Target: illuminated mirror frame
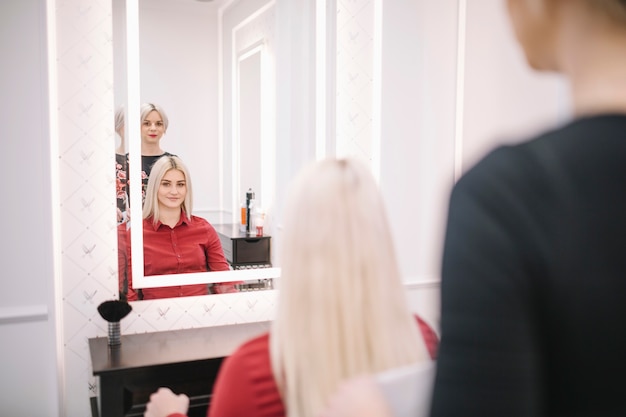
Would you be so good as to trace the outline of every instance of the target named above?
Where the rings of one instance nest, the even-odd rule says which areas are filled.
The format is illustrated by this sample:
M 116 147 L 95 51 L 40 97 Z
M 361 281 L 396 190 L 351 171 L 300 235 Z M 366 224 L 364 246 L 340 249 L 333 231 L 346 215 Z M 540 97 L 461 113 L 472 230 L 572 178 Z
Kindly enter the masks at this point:
M 276 278 L 280 278 L 280 268 L 275 267 L 243 270 L 218 271 L 199 273 L 187 273 L 171 275 L 153 275 L 148 277 L 144 277 L 143 240 L 143 223 L 141 219 L 141 212 L 137 213 L 131 206 L 131 224 L 135 223 L 131 236 L 131 245 L 133 288 L 148 288 L 211 283 L 216 283 Z M 139 21 L 139 0 L 126 0 L 127 84 L 127 109 L 140 109 Z M 139 111 L 127 111 L 127 125 L 126 134 L 128 138 L 129 161 L 130 169 L 128 174 L 130 183 L 130 201 L 141 201 L 141 148 Z M 271 116 L 263 113 L 263 118 Z M 175 282 L 172 282 L 172 276 L 175 276 Z M 235 90 L 234 95 L 239 95 Z M 240 181 L 234 181 L 235 185 Z
M 275 120 L 273 89 L 268 81 L 273 73 L 271 66 L 272 59 L 268 59 L 264 41 L 260 40 L 239 53 L 233 65 L 236 75 L 233 79 L 233 107 L 232 130 L 233 134 L 232 153 L 232 174 L 234 191 L 233 196 L 233 207 L 238 207 L 237 196 L 244 195 L 248 187 L 242 183 L 241 173 L 242 169 L 242 149 L 243 149 L 241 129 L 241 98 L 242 92 L 241 87 L 242 67 L 251 59 L 258 57 L 259 63 L 260 83 L 259 87 L 261 102 L 259 115 L 260 123 L 260 153 L 256 156 L 260 162 L 261 179 L 260 198 L 258 203 L 262 208 L 271 207 L 273 203 L 275 176 L 275 165 L 273 156 L 275 152 L 275 126 L 271 121 Z M 237 213 L 232 213 L 235 215 L 233 222 L 237 224 Z M 233 36 L 233 43 L 237 39 Z

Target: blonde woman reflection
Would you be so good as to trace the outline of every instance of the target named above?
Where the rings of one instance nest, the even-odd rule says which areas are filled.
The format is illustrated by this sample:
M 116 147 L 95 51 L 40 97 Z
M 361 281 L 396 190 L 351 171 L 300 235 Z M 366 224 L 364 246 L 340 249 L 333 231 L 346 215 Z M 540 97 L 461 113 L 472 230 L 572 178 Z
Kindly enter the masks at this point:
M 192 195 L 191 178 L 188 170 L 180 158 L 173 156 L 164 156 L 155 162 L 148 182 L 143 210 L 144 276 L 229 270 L 218 235 L 212 226 L 203 218 L 192 215 Z M 189 285 L 142 289 L 140 293 L 132 288 L 132 279 L 129 246 L 130 235 L 132 228 L 127 230 L 123 224 L 117 227 L 124 241 L 120 246 L 122 250 L 119 260 L 120 270 L 120 277 L 127 277 L 127 283 L 122 283 L 121 288 L 127 289 L 126 300 L 165 298 L 208 294 L 208 284 Z M 215 284 L 214 289 L 218 292 L 235 292 L 234 284 Z
M 270 332 L 246 342 L 224 361 L 217 378 L 208 415 L 212 417 L 236 417 L 284 416 L 313 417 L 319 413 L 342 380 L 365 373 L 373 373 L 408 364 L 431 361 L 435 355 L 437 337 L 429 326 L 410 311 L 397 263 L 383 201 L 375 180 L 365 165 L 353 159 L 329 159 L 310 165 L 301 172 L 291 186 L 285 211 L 283 236 L 280 244 L 282 261 L 277 311 Z M 163 387 L 152 396 L 145 415 L 151 417 L 178 416 L 187 412 L 185 395 L 176 395 Z

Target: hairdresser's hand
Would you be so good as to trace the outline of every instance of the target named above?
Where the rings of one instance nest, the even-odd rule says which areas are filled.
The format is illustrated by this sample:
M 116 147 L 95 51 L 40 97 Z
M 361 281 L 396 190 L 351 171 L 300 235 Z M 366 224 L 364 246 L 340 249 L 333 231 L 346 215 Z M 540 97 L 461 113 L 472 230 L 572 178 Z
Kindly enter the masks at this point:
M 342 383 L 336 393 L 330 399 L 327 409 L 320 413 L 319 417 L 391 417 L 391 412 L 381 391 L 372 376 L 363 376 L 357 377 Z
M 146 407 L 146 411 L 143 417 L 166 417 L 172 414 L 179 414 L 186 415 L 189 405 L 189 398 L 184 394 L 176 395 L 168 388 L 162 388 L 161 388 L 150 396 L 150 400 Z

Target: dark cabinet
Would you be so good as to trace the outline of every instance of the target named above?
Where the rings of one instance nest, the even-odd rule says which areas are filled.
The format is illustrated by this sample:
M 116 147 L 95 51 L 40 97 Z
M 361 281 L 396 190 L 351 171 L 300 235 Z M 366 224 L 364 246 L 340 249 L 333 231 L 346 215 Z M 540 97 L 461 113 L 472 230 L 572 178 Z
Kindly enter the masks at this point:
M 271 237 L 266 235 L 260 236 L 247 236 L 245 232 L 241 232 L 238 224 L 217 224 L 213 225 L 219 236 L 226 259 L 234 269 L 247 269 L 271 267 Z
M 91 355 L 93 374 L 99 378 L 100 393 L 98 399 L 101 417 L 118 417 L 143 416 L 150 395 L 161 386 L 168 387 L 177 393 L 186 393 L 190 398 L 189 417 L 205 417 L 210 404 L 212 388 L 223 359 L 236 349 L 241 343 L 270 329 L 268 322 L 232 325 L 121 336 L 122 342 L 118 347 L 108 347 L 108 338 L 102 337 L 89 339 L 89 346 Z

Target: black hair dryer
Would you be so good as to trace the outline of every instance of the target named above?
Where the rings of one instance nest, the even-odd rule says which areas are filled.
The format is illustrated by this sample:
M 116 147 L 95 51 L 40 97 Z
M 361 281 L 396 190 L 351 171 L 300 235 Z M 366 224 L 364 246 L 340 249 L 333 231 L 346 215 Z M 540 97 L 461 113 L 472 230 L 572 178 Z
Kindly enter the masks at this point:
M 249 235 L 251 234 L 251 214 L 253 203 L 255 198 L 255 194 L 250 187 L 246 194 L 246 234 Z

